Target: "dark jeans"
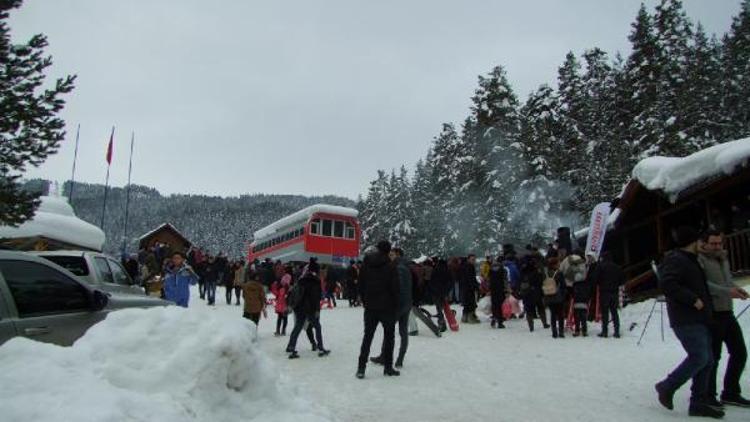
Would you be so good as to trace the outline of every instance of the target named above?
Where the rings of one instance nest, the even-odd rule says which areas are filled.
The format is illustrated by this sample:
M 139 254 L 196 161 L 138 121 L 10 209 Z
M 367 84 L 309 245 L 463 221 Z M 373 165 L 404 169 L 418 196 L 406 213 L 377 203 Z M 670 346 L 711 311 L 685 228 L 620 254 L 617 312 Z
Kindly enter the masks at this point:
M 404 314 L 398 318 L 398 328 L 400 339 L 400 344 L 398 356 L 396 362 L 399 363 L 403 363 L 404 358 L 408 348 L 409 340 L 409 321 L 410 311 Z M 385 346 L 386 344 L 384 340 L 381 352 L 381 356 L 384 356 L 385 352 Z M 395 338 L 394 340 L 394 350 L 395 348 Z
M 228 286 L 225 286 L 226 291 L 225 292 L 225 297 L 227 304 L 227 305 L 231 305 L 232 301 L 232 295 L 234 288 L 234 286 L 230 285 L 226 285 Z
M 319 350 L 323 350 L 322 331 L 318 315 L 307 315 L 295 313 L 295 324 L 291 334 L 287 349 L 290 352 L 296 350 L 296 345 L 298 337 L 304 327 L 305 322 L 309 322 L 310 326 L 315 329 L 315 333 L 317 338 L 317 347 Z M 308 331 L 308 338 L 310 334 Z
M 359 358 L 359 366 L 364 368 L 369 358 L 371 344 L 378 324 L 382 324 L 384 331 L 384 336 L 381 357 L 386 368 L 393 366 L 393 355 L 395 340 L 395 316 L 392 311 L 377 310 L 365 309 L 364 316 L 364 333 Z
M 564 303 L 550 303 L 548 306 L 550 311 L 551 319 L 551 325 L 552 333 L 553 337 L 564 336 L 564 325 L 565 321 L 564 310 Z
M 278 334 L 285 334 L 286 332 L 287 325 L 288 321 L 288 314 L 284 312 L 285 313 L 277 313 L 276 332 Z
M 747 351 L 741 328 L 732 312 L 714 312 L 714 321 L 711 327 L 713 356 L 715 361 L 711 369 L 708 390 L 709 397 L 716 397 L 717 391 L 717 384 L 716 379 L 723 346 L 725 343 L 729 356 L 724 380 L 722 397 L 731 397 L 741 394 L 740 382 L 740 378 L 745 366 L 747 359 Z
M 436 307 L 438 323 L 439 328 L 445 327 L 445 323 L 444 308 L 446 301 L 445 297 L 441 295 L 433 295 L 433 301 Z
M 575 333 L 580 333 L 587 334 L 587 316 L 588 312 L 587 309 L 574 309 L 575 329 Z
M 207 298 L 208 304 L 213 305 L 215 302 L 215 297 L 216 293 L 217 285 L 215 281 L 206 281 L 205 286 L 205 291 Z
M 692 377 L 691 398 L 691 404 L 697 404 L 706 402 L 709 383 L 709 379 L 714 362 L 711 346 L 712 346 L 711 336 L 708 326 L 701 324 L 693 324 L 672 328 L 688 356 L 683 361 L 664 381 L 665 386 L 672 390 L 676 391 Z
M 504 294 L 500 292 L 491 292 L 490 298 L 491 302 L 492 320 L 495 322 L 503 323 L 504 319 L 502 311 L 502 307 L 504 299 Z
M 202 280 L 198 282 L 199 296 L 201 299 L 205 299 L 206 288 L 205 287 L 205 282 Z
M 601 310 L 601 315 L 602 319 L 601 324 L 601 330 L 603 334 L 608 334 L 608 327 L 610 316 L 611 315 L 614 328 L 614 334 L 619 336 L 620 330 L 620 324 L 618 306 L 619 299 L 617 294 L 601 293 L 599 305 Z

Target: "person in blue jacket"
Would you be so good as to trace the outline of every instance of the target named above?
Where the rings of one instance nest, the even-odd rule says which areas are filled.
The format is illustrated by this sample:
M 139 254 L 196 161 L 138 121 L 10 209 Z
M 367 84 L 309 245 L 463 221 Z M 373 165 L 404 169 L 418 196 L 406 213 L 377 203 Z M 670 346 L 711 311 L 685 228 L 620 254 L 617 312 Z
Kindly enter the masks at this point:
M 185 261 L 185 255 L 181 252 L 174 252 L 171 258 L 171 265 L 166 269 L 166 273 L 164 281 L 164 287 L 165 299 L 174 302 L 179 306 L 187 308 L 189 300 L 189 285 L 196 284 L 199 278 L 193 270 Z

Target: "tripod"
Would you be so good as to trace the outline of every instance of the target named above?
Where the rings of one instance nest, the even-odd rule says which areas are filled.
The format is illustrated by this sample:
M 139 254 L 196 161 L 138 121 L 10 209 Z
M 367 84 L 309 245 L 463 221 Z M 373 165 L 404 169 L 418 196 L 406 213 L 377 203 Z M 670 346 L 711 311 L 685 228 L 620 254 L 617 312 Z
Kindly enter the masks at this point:
M 663 295 L 654 299 L 653 305 L 650 311 L 636 346 L 640 346 L 641 343 L 644 337 L 651 319 L 655 311 L 657 304 L 660 304 L 660 309 L 661 337 L 662 341 L 665 341 L 664 322 L 664 300 Z

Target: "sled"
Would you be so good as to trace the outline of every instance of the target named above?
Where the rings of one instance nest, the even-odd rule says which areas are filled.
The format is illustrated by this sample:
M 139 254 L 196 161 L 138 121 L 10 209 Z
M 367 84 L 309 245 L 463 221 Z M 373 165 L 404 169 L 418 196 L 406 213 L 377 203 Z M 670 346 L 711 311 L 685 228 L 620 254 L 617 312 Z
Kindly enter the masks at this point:
M 459 330 L 459 325 L 456 319 L 456 313 L 450 306 L 446 301 L 444 304 L 444 315 L 450 329 L 450 330 L 455 332 Z
M 420 307 L 414 306 L 412 310 L 413 315 L 428 327 L 433 333 L 436 337 L 442 337 L 438 326 L 434 322 L 431 317 L 431 314 L 426 310 Z

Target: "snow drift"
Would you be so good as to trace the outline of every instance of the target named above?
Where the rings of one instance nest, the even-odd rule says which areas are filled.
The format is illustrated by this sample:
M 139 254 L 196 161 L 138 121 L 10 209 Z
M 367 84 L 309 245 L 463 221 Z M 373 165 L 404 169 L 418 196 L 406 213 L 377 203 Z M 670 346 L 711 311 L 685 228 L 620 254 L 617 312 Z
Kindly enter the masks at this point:
M 230 421 L 328 421 L 328 414 L 287 389 L 270 360 L 257 349 L 257 343 L 251 342 L 255 325 L 239 318 L 232 320 L 220 319 L 215 312 L 168 307 L 148 310 L 127 310 L 111 313 L 106 320 L 95 326 L 71 348 L 65 348 L 21 338 L 12 339 L 0 348 L 0 405 L 3 421 L 187 421 L 191 420 Z
M 665 157 L 657 156 L 644 159 L 637 164 L 633 171 L 633 177 L 650 190 L 661 190 L 670 197 L 670 201 L 675 202 L 682 191 L 691 186 L 716 176 L 732 174 L 739 166 L 746 166 L 750 157 L 750 138 L 746 138 L 721 144 L 702 150 L 683 158 Z

